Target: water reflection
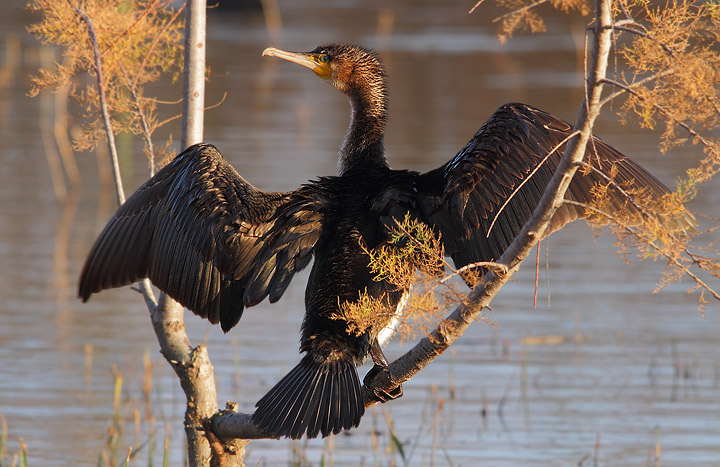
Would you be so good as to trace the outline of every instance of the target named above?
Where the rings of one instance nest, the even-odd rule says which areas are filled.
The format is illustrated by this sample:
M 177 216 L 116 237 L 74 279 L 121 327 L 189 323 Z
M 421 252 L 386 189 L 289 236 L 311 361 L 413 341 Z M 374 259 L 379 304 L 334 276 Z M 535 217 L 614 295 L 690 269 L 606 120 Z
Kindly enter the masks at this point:
M 539 308 L 532 310 L 534 274 L 529 266 L 500 294 L 488 315 L 498 326 L 476 325 L 446 354 L 406 385 L 403 399 L 370 412 L 359 428 L 328 443 L 272 441 L 251 442 L 247 464 L 285 465 L 295 451 L 318 464 L 323 450 L 336 464 L 389 463 L 387 421 L 391 419 L 411 464 L 564 465 L 599 461 L 608 465 L 645 463 L 659 439 L 663 465 L 710 465 L 720 463 L 720 337 L 716 305 L 703 320 L 681 284 L 650 295 L 662 267 L 652 263 L 624 264 L 607 237 L 594 241 L 587 227 L 575 225 L 550 239 L 549 272 L 541 270 L 541 285 L 549 274 L 551 307 L 540 289 Z M 378 47 L 389 68 L 391 99 L 387 146 L 392 166 L 425 170 L 440 165 L 459 149 L 498 105 L 519 99 L 572 121 L 580 94 L 578 42 L 565 21 L 551 21 L 548 36 L 520 37 L 501 47 L 493 38 L 488 13 L 467 16 L 465 2 L 394 2 L 390 8 L 382 2 L 348 1 L 341 5 L 315 1 L 280 5 L 283 22 L 282 43 L 269 44 L 261 13 L 210 15 L 208 103 L 218 102 L 227 91 L 227 102 L 206 114 L 206 139 L 215 143 L 244 177 L 263 189 L 292 190 L 305 180 L 335 172 L 337 148 L 347 126 L 348 106 L 344 97 L 327 88 L 312 75 L 259 56 L 267 44 L 304 50 L 326 41 L 350 41 Z M 106 443 L 113 410 L 111 365 L 116 365 L 124 375 L 126 414 L 142 413 L 143 355 L 148 350 L 155 364 L 153 397 L 159 441 L 168 423 L 174 465 L 182 461 L 182 396 L 173 375 L 159 355 L 143 302 L 129 288 L 104 292 L 84 305 L 75 300 L 75 281 L 88 248 L 114 208 L 110 188 L 98 181 L 95 156 L 83 153 L 77 161 L 86 187 L 60 204 L 56 199 L 39 132 L 39 101 L 26 98 L 26 79 L 39 63 L 37 43 L 21 29 L 29 20 L 17 0 L 0 21 L 3 30 L 19 38 L 22 60 L 0 87 L 0 137 L 3 143 L 0 176 L 0 295 L 3 299 L 0 338 L 0 410 L 8 420 L 10 451 L 17 451 L 17 438 L 24 438 L 34 465 L 94 465 Z M 301 273 L 278 305 L 262 304 L 246 313 L 240 326 L 228 336 L 190 315 L 187 322 L 193 342 L 207 342 L 216 371 L 220 399 L 239 400 L 241 410 L 248 410 L 296 361 L 305 276 Z M 670 185 L 687 161 L 656 156 L 656 137 L 606 118 L 599 124 L 601 136 L 634 156 Z M 128 191 L 147 177 L 146 163 L 135 154 L 140 144 L 126 138 L 119 141 Z M 694 209 L 716 215 L 720 189 L 694 201 Z M 125 441 L 139 446 L 148 433 L 135 433 L 130 423 Z M 172 96 L 178 89 L 163 85 L 156 92 Z M 396 344 L 387 353 L 396 356 L 404 347 Z M 554 342 L 527 337 L 558 336 Z M 147 460 L 149 446 L 137 456 Z M 3 57 L 12 62 L 12 47 Z

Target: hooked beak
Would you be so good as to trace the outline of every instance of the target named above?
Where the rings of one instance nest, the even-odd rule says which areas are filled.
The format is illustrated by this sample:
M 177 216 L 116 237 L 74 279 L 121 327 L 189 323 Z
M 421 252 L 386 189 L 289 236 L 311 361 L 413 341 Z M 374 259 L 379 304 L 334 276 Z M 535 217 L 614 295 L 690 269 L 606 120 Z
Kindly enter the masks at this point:
M 268 47 L 263 51 L 262 56 L 271 56 L 283 59 L 310 69 L 323 79 L 330 79 L 332 72 L 327 63 L 322 63 L 318 61 L 317 54 L 286 51 L 272 47 Z

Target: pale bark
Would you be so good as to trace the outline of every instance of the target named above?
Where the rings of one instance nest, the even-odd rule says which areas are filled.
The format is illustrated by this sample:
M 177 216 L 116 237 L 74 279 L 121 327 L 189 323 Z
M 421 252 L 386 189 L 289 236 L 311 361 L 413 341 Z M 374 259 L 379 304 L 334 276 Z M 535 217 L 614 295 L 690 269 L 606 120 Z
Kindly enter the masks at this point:
M 213 436 L 206 436 L 205 427 L 212 416 L 218 411 L 217 396 L 213 369 L 206 347 L 202 345 L 193 347 L 185 331 L 184 310 L 180 304 L 162 292 L 156 306 L 149 306 L 153 326 L 163 355 L 176 372 L 186 397 L 185 430 L 188 443 L 188 461 L 190 466 L 240 466 L 244 455 L 244 442 L 238 440 L 222 443 Z M 183 89 L 183 111 L 181 143 L 182 148 L 202 141 L 204 104 L 206 0 L 188 0 L 186 7 L 184 82 Z
M 205 430 L 212 416 L 218 412 L 217 398 L 213 369 L 205 345 L 193 347 L 186 333 L 183 318 L 184 309 L 181 305 L 163 293 L 156 302 L 149 280 L 145 279 L 140 288 L 151 316 L 151 320 L 163 355 L 176 372 L 187 400 L 185 419 L 185 427 L 188 444 L 188 461 L 190 466 L 241 466 L 244 453 L 244 442 L 240 440 L 230 440 L 222 442 Z M 202 141 L 203 123 L 205 55 L 205 18 L 206 0 L 188 0 L 186 11 L 186 37 L 185 50 L 183 124 L 181 143 L 183 147 Z M 99 102 L 113 168 L 118 204 L 123 204 L 125 199 L 114 136 L 106 103 L 101 57 L 91 19 L 83 11 L 76 9 L 77 14 L 86 22 L 94 51 Z
M 206 0 L 188 0 L 186 7 L 186 18 L 185 31 L 184 54 L 183 113 L 182 115 L 181 142 L 182 148 L 201 142 L 203 137 L 205 73 L 206 37 Z

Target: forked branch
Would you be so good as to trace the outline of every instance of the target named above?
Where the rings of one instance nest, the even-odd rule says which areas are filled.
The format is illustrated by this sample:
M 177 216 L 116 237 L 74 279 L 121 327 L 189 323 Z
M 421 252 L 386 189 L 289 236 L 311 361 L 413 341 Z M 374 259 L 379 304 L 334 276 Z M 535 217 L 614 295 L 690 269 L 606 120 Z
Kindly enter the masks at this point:
M 409 351 L 390 364 L 389 368 L 390 378 L 385 381 L 370 381 L 370 385 L 387 391 L 409 379 L 447 349 L 450 344 L 456 340 L 490 303 L 496 294 L 518 268 L 522 260 L 528 256 L 546 229 L 555 211 L 561 204 L 568 186 L 578 167 L 577 163 L 583 159 L 594 121 L 599 112 L 602 81 L 605 75 L 611 43 L 611 31 L 604 26 L 611 24 L 611 2 L 607 0 L 595 0 L 595 24 L 592 30 L 594 38 L 587 72 L 586 95 L 582 102 L 575 126 L 580 131 L 568 143 L 558 166 L 530 220 L 524 225 L 520 233 L 497 262 L 509 266 L 506 275 L 495 271 L 488 271 L 480 284 L 472 291 L 467 300 L 459 306 L 428 335 Z M 374 388 L 365 386 L 364 391 L 366 407 L 376 403 L 371 396 Z
M 489 305 L 495 295 L 518 268 L 522 260 L 528 256 L 545 231 L 555 210 L 560 206 L 570 182 L 584 156 L 594 120 L 599 113 L 601 88 L 606 69 L 611 40 L 611 31 L 603 26 L 611 24 L 610 0 L 595 0 L 596 15 L 593 33 L 594 40 L 588 67 L 586 95 L 581 105 L 575 127 L 579 129 L 577 134 L 568 142 L 558 167 L 531 218 L 524 226 L 519 234 L 497 262 L 507 267 L 507 271 L 489 270 L 485 275 L 481 284 L 474 288 L 465 301 L 460 305 L 426 337 L 421 339 L 414 347 L 389 365 L 389 373 L 381 372 L 379 377 L 367 382 L 363 389 L 365 407 L 377 403 L 372 395 L 376 389 L 390 391 L 400 384 L 408 380 L 444 351 L 453 342 L 479 317 L 482 310 Z M 250 420 L 247 415 L 233 413 L 216 417 L 213 421 L 213 430 L 222 437 L 240 436 L 249 437 L 254 434 L 248 424 Z

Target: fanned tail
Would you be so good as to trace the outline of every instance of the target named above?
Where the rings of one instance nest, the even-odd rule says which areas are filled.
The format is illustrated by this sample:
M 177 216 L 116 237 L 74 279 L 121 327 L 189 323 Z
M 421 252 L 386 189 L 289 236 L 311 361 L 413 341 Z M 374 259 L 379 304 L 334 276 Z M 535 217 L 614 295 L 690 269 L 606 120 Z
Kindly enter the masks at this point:
M 356 427 L 364 413 L 364 409 L 359 378 L 352 358 L 343 358 L 316 362 L 311 355 L 306 355 L 301 362 L 277 383 L 256 405 L 257 409 L 252 418 L 253 423 L 272 436 L 300 439 L 305 433 L 308 438 L 315 438 L 321 433 L 323 437 Z

